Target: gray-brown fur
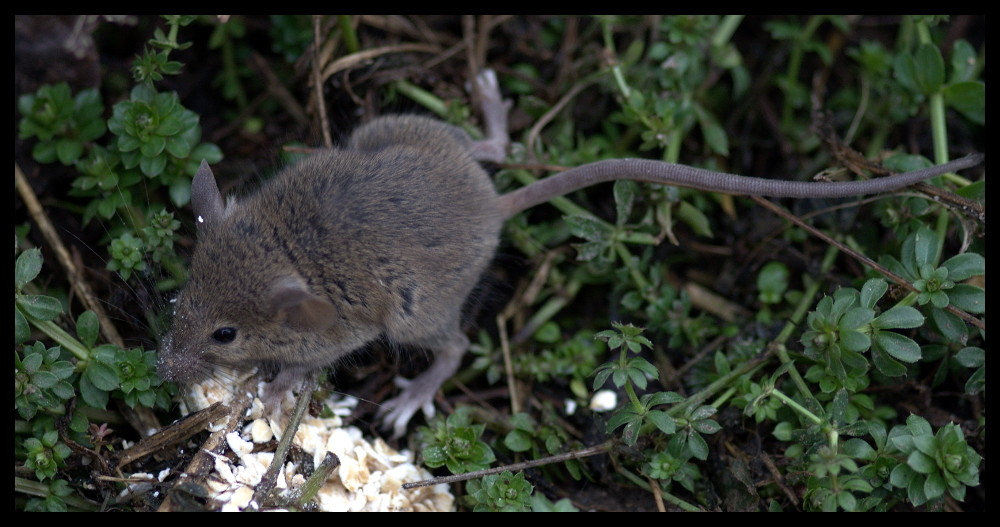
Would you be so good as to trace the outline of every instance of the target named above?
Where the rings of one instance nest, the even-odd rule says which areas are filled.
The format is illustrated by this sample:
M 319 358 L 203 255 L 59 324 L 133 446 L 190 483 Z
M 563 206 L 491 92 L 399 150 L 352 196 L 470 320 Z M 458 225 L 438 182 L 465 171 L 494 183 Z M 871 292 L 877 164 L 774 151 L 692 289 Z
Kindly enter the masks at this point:
M 215 363 L 240 368 L 271 361 L 297 373 L 327 366 L 376 338 L 433 349 L 460 337 L 460 307 L 491 259 L 499 237 L 502 220 L 493 183 L 471 155 L 468 136 L 454 127 L 420 116 L 380 118 L 356 131 L 345 148 L 320 152 L 288 168 L 252 195 L 223 207 L 206 166 L 198 174 L 194 188 L 210 194 L 192 197 L 199 220 L 199 243 L 191 262 L 190 281 L 176 302 L 174 326 L 163 339 L 160 369 L 165 378 L 182 382 L 204 379 Z M 212 336 L 222 328 L 236 328 L 236 337 L 230 342 L 220 342 Z

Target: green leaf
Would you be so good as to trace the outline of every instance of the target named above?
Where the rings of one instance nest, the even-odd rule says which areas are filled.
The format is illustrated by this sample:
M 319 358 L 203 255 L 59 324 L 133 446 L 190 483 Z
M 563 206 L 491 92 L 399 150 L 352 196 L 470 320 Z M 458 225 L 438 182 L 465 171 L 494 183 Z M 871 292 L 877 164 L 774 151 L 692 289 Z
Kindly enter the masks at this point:
M 882 314 L 872 321 L 871 325 L 878 329 L 890 329 L 913 328 L 919 327 L 923 324 L 925 319 L 917 309 L 907 306 L 895 306 Z
M 703 135 L 707 144 L 716 153 L 723 156 L 728 156 L 729 152 L 728 147 L 728 138 L 723 128 L 713 114 L 706 110 L 700 104 L 695 104 L 693 107 Z
M 30 327 L 27 320 L 21 312 L 19 307 L 15 306 L 15 344 L 20 344 L 26 341 L 30 336 Z
M 68 361 L 58 361 L 50 364 L 50 371 L 60 379 L 68 379 L 74 372 L 74 365 Z M 59 348 L 57 347 L 52 349 L 58 352 Z
M 25 314 L 36 319 L 44 321 L 53 320 L 63 312 L 61 303 L 56 299 L 52 297 L 41 295 L 23 295 L 16 298 L 16 302 Z
M 922 227 L 917 232 L 912 235 L 913 241 L 913 254 L 917 269 L 923 265 L 931 265 L 935 264 L 937 252 L 937 244 L 938 238 L 936 234 L 926 227 Z
M 929 435 L 933 435 L 933 430 L 929 422 L 924 417 L 914 414 L 912 414 L 906 418 L 906 428 L 912 436 Z
M 955 359 L 963 366 L 970 368 L 976 368 L 985 365 L 985 352 L 982 348 L 976 347 L 966 347 L 961 350 L 955 355 Z
M 620 226 L 626 223 L 633 207 L 635 197 L 638 192 L 638 184 L 633 181 L 627 180 L 619 180 L 614 183 L 613 190 L 617 210 L 616 223 Z
M 56 143 L 49 141 L 44 141 L 36 144 L 32 151 L 33 158 L 40 163 L 46 164 L 54 162 L 57 158 Z
M 83 149 L 83 145 L 75 139 L 61 139 L 56 142 L 56 153 L 60 162 L 65 165 L 71 165 L 82 155 Z
M 67 400 L 73 397 L 75 393 L 73 386 L 69 383 L 65 381 L 60 381 L 53 386 L 51 390 L 56 396 L 64 400 Z
M 43 354 L 39 352 L 39 348 L 43 348 L 43 346 L 40 342 L 36 342 L 34 346 L 29 346 L 25 356 L 21 362 L 21 366 L 24 371 L 35 373 L 41 366 L 43 364 L 44 358 Z
M 962 114 L 971 121 L 980 125 L 985 125 L 985 83 L 974 81 L 968 81 L 966 82 L 961 82 L 947 86 L 944 91 L 945 102 L 950 106 Z
M 917 89 L 925 95 L 930 95 L 939 91 L 945 79 L 944 62 L 940 52 L 936 46 L 928 43 L 920 44 L 914 57 L 914 79 Z
M 641 368 L 628 368 L 628 377 L 637 388 L 641 389 L 645 389 L 647 382 L 647 378 L 646 373 L 643 372 Z
M 144 157 L 154 157 L 159 156 L 166 146 L 166 140 L 164 137 L 157 135 L 153 135 L 140 147 L 140 151 Z
M 109 365 L 92 359 L 87 365 L 85 372 L 86 378 L 97 388 L 106 391 L 110 391 L 119 387 L 120 382 L 117 372 Z
M 680 402 L 684 400 L 684 397 L 674 392 L 657 392 L 648 399 L 647 407 L 651 407 L 666 404 L 671 404 Z
M 938 330 L 947 342 L 957 342 L 964 343 L 968 337 L 967 329 L 963 321 L 956 315 L 938 308 L 932 308 L 930 312 L 931 318 Z
M 937 467 L 934 461 L 934 459 L 919 451 L 912 451 L 907 459 L 907 465 L 915 471 L 922 474 L 930 474 L 936 471 Z
M 863 307 L 855 307 L 846 312 L 838 323 L 838 327 L 843 331 L 848 330 L 856 330 L 869 323 L 874 317 L 874 311 Z
M 198 165 L 202 159 L 211 164 L 219 163 L 223 157 L 221 149 L 216 145 L 212 143 L 201 143 L 191 151 L 190 159 L 195 161 L 190 165 L 187 173 L 193 175 L 197 170 Z M 181 157 L 189 157 L 187 156 L 178 156 Z
M 924 493 L 929 501 L 942 496 L 948 487 L 945 481 L 939 473 L 933 472 L 928 475 L 924 483 Z
M 634 412 L 631 408 L 622 408 L 622 409 L 614 413 L 609 419 L 607 423 L 607 428 L 609 432 L 616 429 L 624 424 L 641 420 L 639 415 Z
M 709 418 L 717 413 L 719 411 L 716 407 L 709 405 L 704 405 L 699 407 L 691 414 L 690 418 L 693 420 L 701 420 Z
M 610 240 L 611 234 L 611 227 L 602 220 L 591 216 L 581 215 L 570 215 L 565 217 L 565 221 L 569 227 L 572 234 L 589 241 L 595 242 L 599 241 L 604 242 Z
M 722 429 L 721 425 L 713 419 L 702 419 L 694 422 L 692 425 L 695 430 L 703 434 L 711 435 L 716 433 Z
M 670 435 L 676 432 L 676 421 L 665 412 L 658 410 L 652 410 L 646 414 L 647 419 L 651 422 L 660 430 L 665 434 Z
M 982 392 L 985 388 L 985 367 L 980 367 L 973 372 L 966 381 L 965 390 L 967 394 L 972 395 Z
M 782 263 L 777 261 L 771 261 L 764 265 L 759 272 L 757 279 L 757 287 L 760 292 L 759 299 L 766 304 L 775 304 L 780 302 L 782 296 L 788 287 L 789 277 L 790 273 L 788 267 Z
M 139 163 L 141 171 L 146 175 L 150 177 L 155 177 L 161 174 L 166 165 L 167 159 L 165 156 L 148 157 L 143 156 Z
M 170 184 L 169 191 L 171 201 L 178 206 L 183 206 L 190 202 L 191 188 L 191 181 L 186 179 L 179 179 Z
M 651 377 L 655 378 L 658 377 L 659 373 L 655 366 L 650 363 L 646 360 L 640 357 L 635 357 L 637 358 L 630 359 L 628 363 L 630 369 L 633 368 L 643 372 Z
M 548 321 L 539 328 L 534 335 L 534 339 L 539 342 L 547 344 L 553 344 L 562 340 L 562 334 L 558 324 L 552 321 Z
M 506 435 L 504 442 L 506 447 L 515 452 L 525 452 L 531 449 L 532 443 L 530 434 L 523 430 L 515 430 Z
M 38 275 L 41 269 L 42 261 L 41 250 L 37 248 L 32 248 L 21 253 L 18 257 L 15 264 L 15 292 L 19 293 L 24 286 Z
M 874 461 L 877 456 L 876 451 L 865 441 L 859 438 L 851 438 L 844 442 L 842 449 L 844 453 L 852 458 L 867 461 Z
M 864 493 L 871 493 L 873 490 L 873 486 L 866 481 L 860 478 L 850 478 L 842 483 L 843 488 L 848 490 L 852 490 Z
M 593 390 L 597 390 L 601 388 L 606 382 L 608 378 L 615 370 L 614 370 L 609 367 L 605 369 L 601 369 L 596 372 L 595 379 L 593 385 Z
M 687 446 L 692 455 L 696 458 L 703 461 L 707 459 L 709 452 L 708 446 L 705 440 L 697 433 L 691 433 L 688 438 Z
M 32 382 L 37 386 L 44 389 L 50 388 L 58 382 L 59 382 L 59 377 L 48 371 L 39 371 L 32 375 Z
M 872 347 L 872 359 L 877 369 L 884 375 L 891 377 L 898 377 L 904 375 L 906 372 L 906 367 L 882 351 L 877 347 Z
M 966 252 L 955 256 L 945 261 L 942 265 L 948 269 L 948 279 L 956 282 L 965 280 L 973 276 L 981 275 L 985 274 L 985 258 L 979 254 L 970 252 Z
M 85 374 L 79 378 L 80 393 L 86 403 L 92 407 L 102 409 L 106 408 L 109 398 L 108 391 L 102 390 L 94 386 Z
M 913 480 L 917 475 L 907 464 L 900 463 L 891 471 L 889 480 L 892 485 L 898 488 L 908 488 Z
M 952 53 L 950 62 L 952 71 L 951 80 L 952 83 L 959 83 L 974 80 L 976 71 L 978 59 L 976 51 L 970 43 L 962 38 L 954 42 L 952 49 Z
M 120 152 L 130 152 L 139 149 L 142 144 L 136 137 L 129 135 L 118 135 L 117 147 Z
M 161 122 L 156 132 L 162 136 L 172 136 L 181 132 L 185 128 L 180 118 L 176 115 L 168 115 Z
M 840 334 L 841 345 L 848 351 L 859 352 L 863 352 L 867 350 L 871 347 L 871 341 L 869 336 L 859 331 L 851 330 L 842 330 Z
M 917 362 L 921 357 L 920 346 L 911 339 L 900 334 L 889 331 L 880 331 L 875 334 L 874 339 L 882 349 L 895 358 L 904 362 L 913 363 Z
M 88 310 L 81 314 L 78 318 L 76 324 L 77 334 L 80 339 L 86 346 L 91 347 L 96 343 L 99 331 L 99 324 L 98 319 L 95 313 Z
M 967 284 L 957 284 L 947 293 L 951 304 L 958 308 L 973 314 L 981 314 L 985 313 L 985 291 L 981 288 Z
M 703 212 L 686 201 L 681 201 L 677 210 L 677 217 L 682 221 L 691 227 L 696 234 L 707 237 L 713 237 L 709 221 Z
M 855 511 L 857 506 L 857 500 L 851 493 L 846 491 L 843 491 L 837 494 L 837 503 L 844 511 L 851 512 Z
M 877 302 L 887 291 L 888 286 L 885 280 L 878 278 L 874 278 L 866 281 L 861 290 L 860 297 L 861 306 L 868 309 L 874 309 Z
M 637 419 L 627 423 L 622 432 L 623 441 L 630 447 L 635 445 L 638 439 L 641 425 L 641 420 Z

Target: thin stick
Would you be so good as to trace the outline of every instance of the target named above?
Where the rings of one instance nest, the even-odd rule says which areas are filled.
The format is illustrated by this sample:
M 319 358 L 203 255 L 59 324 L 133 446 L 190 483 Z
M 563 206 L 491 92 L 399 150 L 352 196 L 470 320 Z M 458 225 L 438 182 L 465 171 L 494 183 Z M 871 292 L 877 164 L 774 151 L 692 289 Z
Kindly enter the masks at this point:
M 253 500 L 258 509 L 276 485 L 278 474 L 282 468 L 295 435 L 305 413 L 317 384 L 315 376 L 310 376 L 308 380 L 304 383 L 299 394 L 293 414 L 283 432 L 271 463 L 254 493 Z
M 418 43 L 413 43 L 409 44 L 402 44 L 375 48 L 348 55 L 339 59 L 327 66 L 322 72 L 321 77 L 324 81 L 334 74 L 342 70 L 348 69 L 382 55 L 394 53 L 413 52 L 421 52 L 433 54 L 441 51 L 440 46 Z
M 72 288 L 80 298 L 86 308 L 94 312 L 98 317 L 104 338 L 110 343 L 120 348 L 125 348 L 123 340 L 106 314 L 96 296 L 82 276 L 81 270 L 77 267 L 44 210 L 18 164 L 15 162 L 15 185 L 29 211 L 32 218 L 38 227 L 46 241 L 54 252 L 65 272 Z
M 517 386 L 517 382 L 513 370 L 512 359 L 506 326 L 506 317 L 501 313 L 496 320 L 507 379 L 508 385 L 509 397 L 511 405 L 511 413 L 515 414 L 521 411 L 521 400 Z
M 613 442 L 609 441 L 604 443 L 576 451 L 548 457 L 526 462 L 513 464 L 484 470 L 408 483 L 403 484 L 402 489 L 410 489 L 420 487 L 468 480 L 499 473 L 508 470 L 513 472 L 554 463 L 558 463 L 604 453 L 611 449 Z
M 325 148 L 332 148 L 333 144 L 329 128 L 329 125 L 322 88 L 324 80 L 320 76 L 319 52 L 320 44 L 320 27 L 321 15 L 313 15 L 313 21 L 314 39 L 312 68 L 313 85 L 317 106 L 317 113 L 319 114 L 321 131 Z

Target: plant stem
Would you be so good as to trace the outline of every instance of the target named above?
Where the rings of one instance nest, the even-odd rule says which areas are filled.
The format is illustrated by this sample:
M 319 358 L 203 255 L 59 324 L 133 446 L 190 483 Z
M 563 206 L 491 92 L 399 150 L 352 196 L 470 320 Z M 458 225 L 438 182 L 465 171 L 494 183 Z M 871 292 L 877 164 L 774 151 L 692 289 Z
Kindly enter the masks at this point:
M 727 43 L 743 19 L 745 15 L 727 15 L 721 21 L 711 39 L 711 45 L 714 47 L 721 47 Z
M 90 359 L 90 355 L 89 349 L 55 323 L 51 321 L 40 320 L 22 311 L 22 312 L 29 322 L 83 362 Z
M 350 15 L 338 15 L 338 21 L 342 34 L 342 38 L 348 53 L 349 54 L 356 53 L 360 48 L 356 33 L 354 29 Z
M 625 79 L 620 66 L 617 60 L 617 55 L 614 43 L 611 20 L 605 17 L 602 21 L 602 32 L 605 48 L 608 50 L 609 56 L 613 57 L 611 67 L 612 73 L 619 90 L 622 94 L 624 100 L 628 101 L 631 95 L 631 91 Z
M 803 29 L 795 39 L 789 60 L 788 67 L 786 73 L 786 80 L 789 86 L 798 82 L 798 78 L 805 51 L 804 43 L 808 41 L 821 23 L 825 17 L 820 15 L 815 15 L 810 18 Z M 791 127 L 791 123 L 794 110 L 791 98 L 786 96 L 783 107 L 781 125 L 783 130 L 787 130 Z
M 645 292 L 649 290 L 649 283 L 644 277 L 636 264 L 635 260 L 624 244 L 618 243 L 614 244 L 615 249 L 623 263 L 628 267 L 629 273 L 637 288 L 641 291 Z
M 784 344 L 791 337 L 792 333 L 805 317 L 819 291 L 822 281 L 816 280 L 809 284 L 806 289 L 788 322 L 775 340 L 774 351 L 782 364 L 792 362 Z M 818 404 L 799 372 L 794 368 L 789 368 L 788 373 L 802 397 L 813 401 Z M 821 264 L 821 276 L 825 275 L 833 265 L 839 251 L 833 246 L 829 246 Z
M 801 405 L 791 398 L 786 395 L 778 389 L 775 389 L 770 393 L 774 396 L 790 407 L 804 416 L 815 424 L 822 424 L 823 420 Z
M 445 117 L 447 114 L 447 108 L 445 104 L 441 99 L 417 86 L 405 80 L 399 80 L 392 85 L 400 92 L 426 108 L 440 117 Z

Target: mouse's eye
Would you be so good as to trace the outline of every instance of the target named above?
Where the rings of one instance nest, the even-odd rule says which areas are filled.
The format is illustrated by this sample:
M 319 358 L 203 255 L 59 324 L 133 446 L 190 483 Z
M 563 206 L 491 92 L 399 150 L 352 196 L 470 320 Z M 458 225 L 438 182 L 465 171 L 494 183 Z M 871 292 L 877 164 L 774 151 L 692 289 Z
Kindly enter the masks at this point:
M 235 339 L 237 332 L 236 328 L 229 327 L 225 327 L 216 330 L 211 337 L 215 342 L 222 344 L 226 344 L 231 342 Z

